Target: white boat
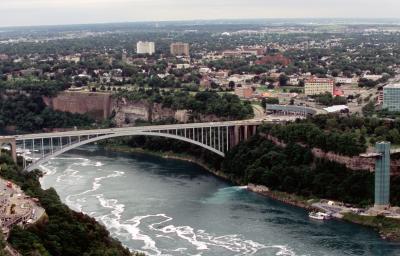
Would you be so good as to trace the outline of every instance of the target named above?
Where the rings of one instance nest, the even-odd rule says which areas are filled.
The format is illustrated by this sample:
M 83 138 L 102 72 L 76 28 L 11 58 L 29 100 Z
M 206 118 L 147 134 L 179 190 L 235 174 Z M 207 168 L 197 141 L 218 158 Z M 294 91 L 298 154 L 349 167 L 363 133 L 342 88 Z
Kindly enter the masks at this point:
M 331 219 L 331 215 L 326 213 L 318 212 L 311 212 L 310 211 L 309 216 L 311 219 L 320 220 L 326 220 Z

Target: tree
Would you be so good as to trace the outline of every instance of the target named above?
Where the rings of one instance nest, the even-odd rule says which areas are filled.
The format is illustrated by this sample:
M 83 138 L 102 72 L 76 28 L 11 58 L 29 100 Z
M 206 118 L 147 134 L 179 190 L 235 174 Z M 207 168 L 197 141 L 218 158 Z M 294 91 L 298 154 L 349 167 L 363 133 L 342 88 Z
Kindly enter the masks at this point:
M 279 82 L 280 86 L 287 86 L 287 83 L 289 79 L 285 74 L 281 74 L 279 77 Z
M 235 89 L 235 82 L 233 81 L 229 81 L 228 87 L 232 90 Z
M 375 104 L 371 101 L 369 102 L 367 102 L 369 103 L 365 105 L 362 109 L 363 115 L 367 117 L 371 117 L 374 114 L 375 110 Z

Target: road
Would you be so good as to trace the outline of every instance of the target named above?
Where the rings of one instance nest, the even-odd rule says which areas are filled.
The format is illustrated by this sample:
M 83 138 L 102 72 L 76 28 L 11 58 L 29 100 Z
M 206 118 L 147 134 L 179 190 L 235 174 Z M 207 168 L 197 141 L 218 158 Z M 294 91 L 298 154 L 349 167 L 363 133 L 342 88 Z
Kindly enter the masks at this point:
M 253 104 L 252 107 L 253 107 L 254 117 L 256 119 L 262 119 L 266 117 L 265 112 L 264 114 L 264 109 L 259 105 Z

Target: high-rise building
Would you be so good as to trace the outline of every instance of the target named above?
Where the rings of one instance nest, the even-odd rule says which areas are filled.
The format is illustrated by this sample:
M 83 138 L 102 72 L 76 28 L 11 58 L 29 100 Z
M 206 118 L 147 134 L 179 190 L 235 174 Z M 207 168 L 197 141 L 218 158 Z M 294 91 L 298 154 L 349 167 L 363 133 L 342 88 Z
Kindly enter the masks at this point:
M 145 42 L 139 41 L 137 44 L 137 53 L 140 54 L 146 54 L 153 55 L 155 52 L 155 43 L 153 42 Z
M 190 48 L 188 43 L 183 43 L 179 42 L 177 43 L 172 43 L 170 46 L 170 51 L 171 55 L 178 56 L 189 56 L 189 48 Z
M 390 142 L 380 142 L 376 144 L 376 153 L 380 155 L 376 158 L 375 177 L 375 208 L 380 209 L 388 207 L 390 203 L 389 199 L 390 197 L 390 149 L 391 145 Z
M 389 110 L 387 111 L 395 112 L 399 112 L 400 110 L 400 84 L 390 84 L 392 85 L 388 85 L 383 88 L 383 108 Z
M 331 94 L 333 94 L 334 89 L 334 85 L 335 83 L 333 79 L 319 78 L 314 78 L 306 80 L 305 85 L 305 95 L 315 95 L 322 94 L 327 92 Z

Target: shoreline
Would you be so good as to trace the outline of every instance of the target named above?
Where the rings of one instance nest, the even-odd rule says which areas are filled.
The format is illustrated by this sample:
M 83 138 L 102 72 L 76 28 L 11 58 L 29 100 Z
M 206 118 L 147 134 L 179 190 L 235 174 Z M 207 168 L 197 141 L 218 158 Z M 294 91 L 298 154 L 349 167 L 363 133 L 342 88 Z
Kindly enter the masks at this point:
M 253 184 L 245 184 L 241 180 L 236 180 L 220 171 L 213 168 L 202 161 L 192 156 L 184 154 L 178 154 L 171 151 L 167 152 L 157 152 L 140 148 L 134 148 L 123 145 L 102 145 L 107 150 L 117 152 L 146 154 L 163 158 L 188 162 L 198 165 L 215 176 L 238 186 L 246 186 L 248 191 L 273 200 L 289 205 L 311 211 L 317 209 L 311 205 L 316 200 L 322 200 L 315 198 L 307 198 L 297 195 L 279 191 L 271 191 L 265 186 Z M 400 220 L 396 220 L 387 218 L 382 218 L 379 216 L 362 216 L 348 213 L 350 214 L 344 214 L 343 218 L 334 218 L 337 220 L 359 225 L 373 229 L 379 234 L 382 239 L 394 242 L 400 242 Z M 399 227 L 397 231 L 395 227 Z
M 220 171 L 216 170 L 202 161 L 195 158 L 195 157 L 185 154 L 178 154 L 171 151 L 167 152 L 159 152 L 148 150 L 141 148 L 133 148 L 128 146 L 120 145 L 103 145 L 104 149 L 116 152 L 144 154 L 163 158 L 164 159 L 178 160 L 195 164 L 212 174 L 227 181 L 231 182 L 236 185 L 244 186 L 247 184 L 242 184 L 239 180 L 234 180 Z

